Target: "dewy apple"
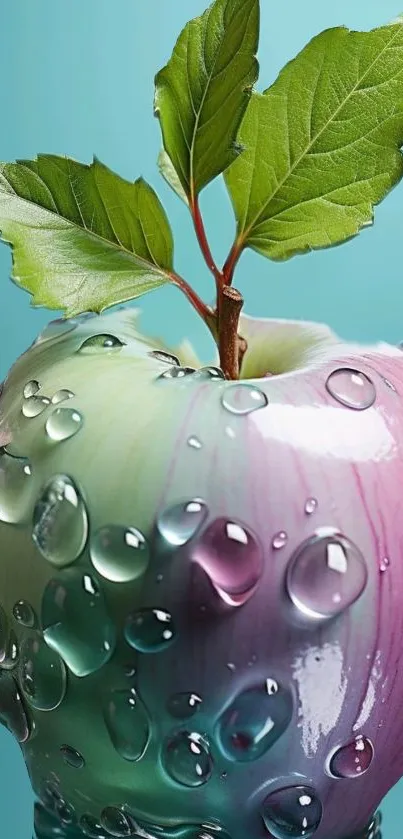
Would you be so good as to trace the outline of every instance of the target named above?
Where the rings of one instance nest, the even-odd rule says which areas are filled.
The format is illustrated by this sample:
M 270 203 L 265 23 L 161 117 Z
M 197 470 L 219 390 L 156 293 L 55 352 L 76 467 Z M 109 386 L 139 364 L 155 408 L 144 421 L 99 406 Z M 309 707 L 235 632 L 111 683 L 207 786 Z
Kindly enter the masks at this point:
M 216 285 L 216 304 L 209 307 L 174 268 L 172 232 L 157 194 L 145 181 L 125 182 L 95 159 L 90 166 L 52 155 L 0 166 L 0 229 L 13 250 L 13 280 L 32 294 L 33 303 L 64 312 L 14 364 L 2 388 L 0 407 L 0 718 L 20 742 L 36 796 L 35 831 L 38 839 L 139 836 L 148 839 L 376 839 L 379 835 L 378 803 L 403 773 L 401 638 L 401 539 L 403 464 L 403 353 L 393 346 L 346 344 L 324 325 L 246 317 L 232 277 L 246 247 L 275 260 L 345 241 L 373 221 L 373 208 L 403 177 L 403 22 L 364 33 L 332 28 L 314 39 L 263 94 L 256 92 L 259 0 L 219 0 L 184 28 L 168 65 L 156 75 L 155 111 L 162 128 L 161 172 L 188 207 L 200 246 Z M 176 350 L 141 334 L 135 308 L 103 311 L 169 282 L 177 285 L 204 320 L 217 345 L 216 357 L 203 366 L 187 341 Z M 201 189 L 223 173 L 237 219 L 236 237 L 224 266 L 219 269 L 209 247 L 199 206 Z

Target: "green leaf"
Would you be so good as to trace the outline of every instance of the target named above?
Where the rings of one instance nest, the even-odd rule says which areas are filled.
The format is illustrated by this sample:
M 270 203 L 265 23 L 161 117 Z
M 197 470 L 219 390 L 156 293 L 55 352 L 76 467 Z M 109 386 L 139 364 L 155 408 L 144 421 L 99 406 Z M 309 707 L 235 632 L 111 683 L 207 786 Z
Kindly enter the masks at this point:
M 239 252 L 246 245 L 272 259 L 283 260 L 312 249 L 334 245 L 356 235 L 360 229 L 373 222 L 373 208 L 403 176 L 403 162 L 400 150 L 403 140 L 403 22 L 367 32 L 352 32 L 343 28 L 327 30 L 312 40 L 298 56 L 283 69 L 274 85 L 262 94 L 254 94 L 241 128 L 239 140 L 248 148 L 224 175 L 237 216 L 237 238 L 235 247 Z
M 33 295 L 33 305 L 63 310 L 68 317 L 85 311 L 100 312 L 109 306 L 135 298 L 170 281 L 173 256 L 172 235 L 167 218 L 156 194 L 144 180 L 140 179 L 133 183 L 124 180 L 95 159 L 90 166 L 62 157 L 41 155 L 35 160 L 0 165 L 0 227 L 2 238 L 13 247 L 13 280 Z
M 187 196 L 183 188 L 175 169 L 169 156 L 163 148 L 160 152 L 158 159 L 158 167 L 161 174 L 168 184 L 181 199 L 184 203 L 189 204 Z
M 217 0 L 204 14 L 188 23 L 179 38 L 170 61 L 157 75 L 154 107 L 161 124 L 164 146 L 186 195 L 191 201 L 212 180 L 224 171 L 234 160 L 240 151 L 235 142 L 237 133 L 250 97 L 250 91 L 258 76 L 258 65 L 255 55 L 257 50 L 259 33 L 259 0 Z

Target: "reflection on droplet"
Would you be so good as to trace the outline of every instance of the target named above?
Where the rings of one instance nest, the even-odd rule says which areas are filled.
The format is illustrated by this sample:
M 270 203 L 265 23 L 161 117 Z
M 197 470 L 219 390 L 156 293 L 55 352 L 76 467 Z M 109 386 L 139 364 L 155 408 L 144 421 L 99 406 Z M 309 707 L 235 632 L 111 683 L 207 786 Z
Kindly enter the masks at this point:
M 202 443 L 196 436 L 190 436 L 188 439 L 188 445 L 192 448 L 197 449 L 201 449 L 203 444 Z
M 231 759 L 237 761 L 249 761 L 258 759 L 277 741 L 284 732 L 291 721 L 293 710 L 292 694 L 275 680 L 270 678 L 265 685 L 253 687 L 242 692 L 233 700 L 220 717 L 217 727 L 217 737 L 223 752 Z
M 73 409 L 63 408 L 56 408 L 48 418 L 45 425 L 46 434 L 54 441 L 59 442 L 69 439 L 79 431 L 83 423 L 83 418 L 79 412 Z
M 182 378 L 193 375 L 196 369 L 189 367 L 182 367 L 174 366 L 160 375 L 158 378 L 161 379 L 177 379 Z
M 286 545 L 288 540 L 288 536 L 286 532 L 284 531 L 280 531 L 273 537 L 272 542 L 272 547 L 277 550 L 278 550 L 282 548 Z
M 198 787 L 207 782 L 211 776 L 213 765 L 208 743 L 199 733 L 183 731 L 166 740 L 162 757 L 165 770 L 177 783 L 187 787 Z
M 13 611 L 13 615 L 15 619 L 21 624 L 28 627 L 34 627 L 37 622 L 36 616 L 33 608 L 29 602 L 24 600 L 20 600 L 14 604 Z
M 101 823 L 110 834 L 115 837 L 121 837 L 132 836 L 135 831 L 133 823 L 127 814 L 115 807 L 111 806 L 103 809 L 101 816 Z
M 223 407 L 231 413 L 241 415 L 245 415 L 268 405 L 268 398 L 263 392 L 253 385 L 243 384 L 236 384 L 228 386 L 223 392 L 221 399 Z
M 351 742 L 339 748 L 333 755 L 330 761 L 329 768 L 332 775 L 339 778 L 353 778 L 362 776 L 369 768 L 372 762 L 374 755 L 374 749 L 371 741 L 367 738 L 359 735 Z
M 133 648 L 145 653 L 154 653 L 162 651 L 175 640 L 175 630 L 170 612 L 160 609 L 142 609 L 128 615 L 125 625 L 124 634 L 127 641 Z
M 30 728 L 28 716 L 24 704 L 23 699 L 16 681 L 10 673 L 0 671 L 0 719 L 17 739 L 21 744 L 28 740 L 30 733 Z
M 307 617 L 318 618 L 331 618 L 339 614 L 354 603 L 362 593 L 366 585 L 368 573 L 364 559 L 357 547 L 344 536 L 336 532 L 334 534 L 324 535 L 316 534 L 304 542 L 295 552 L 290 562 L 287 575 L 287 586 L 289 595 L 295 606 Z
M 172 354 L 160 350 L 156 350 L 148 353 L 149 356 L 169 364 L 173 366 L 180 366 L 180 362 L 178 358 Z
M 22 405 L 22 412 L 25 417 L 29 418 L 33 418 L 38 416 L 43 413 L 50 403 L 50 399 L 46 397 L 39 397 L 35 395 L 25 400 Z
M 284 787 L 269 794 L 263 804 L 262 814 L 264 823 L 271 836 L 277 839 L 307 839 L 315 832 L 319 825 L 322 817 L 322 805 L 314 790 L 310 787 L 303 785 Z
M 9 454 L 3 449 L 0 448 L 0 520 L 9 523 L 19 523 L 25 518 L 28 512 L 31 502 L 32 469 L 28 458 L 15 457 Z
M 100 575 L 113 582 L 127 582 L 138 578 L 144 574 L 149 562 L 149 548 L 143 535 L 135 527 L 125 527 L 117 525 L 108 525 L 99 529 L 91 539 L 90 548 L 91 561 Z
M 60 751 L 63 758 L 66 764 L 74 768 L 80 769 L 80 768 L 84 767 L 85 763 L 83 756 L 77 750 L 66 744 L 65 744 L 60 747 Z
M 73 398 L 75 394 L 71 390 L 67 389 L 60 389 L 53 395 L 51 400 L 52 404 L 58 404 L 69 399 Z
M 40 389 L 40 383 L 36 380 L 30 380 L 25 384 L 23 391 L 23 395 L 25 399 L 29 399 L 31 397 L 36 395 Z
M 193 537 L 206 519 L 208 512 L 207 507 L 203 500 L 199 498 L 173 505 L 167 508 L 159 517 L 157 523 L 158 529 L 161 534 L 168 543 L 174 547 L 183 545 Z
M 112 744 L 121 757 L 128 761 L 138 761 L 143 755 L 147 747 L 151 733 L 149 719 L 145 707 L 134 687 L 123 690 L 112 690 L 105 695 L 103 706 L 104 719 Z
M 60 705 L 64 697 L 66 689 L 66 673 L 65 666 L 59 655 L 53 650 L 39 637 L 32 638 L 26 637 L 22 641 L 19 669 L 19 676 L 22 689 L 31 706 L 42 711 L 54 710 Z
M 171 716 L 180 719 L 186 719 L 192 717 L 198 710 L 202 701 L 201 697 L 198 694 L 190 692 L 180 692 L 172 695 L 167 702 L 167 709 Z
M 219 518 L 212 522 L 190 548 L 190 558 L 204 570 L 218 594 L 228 604 L 234 606 L 243 605 L 252 596 L 260 579 L 263 568 L 263 553 L 256 537 L 240 523 L 223 518 Z
M 363 410 L 372 406 L 376 398 L 376 391 L 374 385 L 367 375 L 357 370 L 349 368 L 341 368 L 332 372 L 328 378 L 326 383 L 326 387 L 329 393 L 340 403 L 350 408 L 357 410 Z
M 68 476 L 60 474 L 52 477 L 44 486 L 34 510 L 32 538 L 37 547 L 45 558 L 55 566 L 62 567 L 74 562 L 81 554 L 85 546 L 88 534 L 88 518 L 85 505 L 79 489 Z

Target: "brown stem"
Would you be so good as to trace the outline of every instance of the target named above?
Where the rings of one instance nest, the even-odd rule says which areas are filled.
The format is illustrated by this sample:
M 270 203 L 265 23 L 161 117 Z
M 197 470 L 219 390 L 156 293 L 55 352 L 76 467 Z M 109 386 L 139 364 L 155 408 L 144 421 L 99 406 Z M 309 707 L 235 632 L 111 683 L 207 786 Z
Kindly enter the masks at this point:
M 222 274 L 224 281 L 225 285 L 231 286 L 233 278 L 235 268 L 243 250 L 243 244 L 241 241 L 235 240 L 232 247 L 227 259 L 224 265 L 222 270 Z
M 212 255 L 208 242 L 200 209 L 197 196 L 193 196 L 190 203 L 190 208 L 199 245 L 207 266 L 212 273 L 216 281 L 217 295 L 223 286 L 223 276 L 216 264 Z
M 186 281 L 186 280 L 176 273 L 171 271 L 170 276 L 172 283 L 178 287 L 185 295 L 193 307 L 204 321 L 212 334 L 215 340 L 217 340 L 218 336 L 217 316 L 211 307 L 204 303 L 203 301 Z
M 239 317 L 244 303 L 243 298 L 239 291 L 229 286 L 224 286 L 221 291 L 219 306 L 219 324 L 218 329 L 220 361 L 220 365 L 227 379 L 237 380 L 239 377 L 240 357 L 245 348 L 240 343 L 238 332 Z

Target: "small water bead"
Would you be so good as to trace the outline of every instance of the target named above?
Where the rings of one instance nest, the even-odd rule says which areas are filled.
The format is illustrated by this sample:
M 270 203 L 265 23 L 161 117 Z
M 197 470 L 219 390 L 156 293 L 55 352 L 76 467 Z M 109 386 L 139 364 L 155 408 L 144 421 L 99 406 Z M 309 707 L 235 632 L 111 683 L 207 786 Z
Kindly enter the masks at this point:
M 223 407 L 231 413 L 239 415 L 246 415 L 256 410 L 266 407 L 268 404 L 268 398 L 262 391 L 252 385 L 242 384 L 229 385 L 223 392 L 221 399 Z
M 29 380 L 24 387 L 23 391 L 23 395 L 25 399 L 29 399 L 31 397 L 36 395 L 40 389 L 40 383 L 36 380 Z
M 256 537 L 240 523 L 223 518 L 217 518 L 206 529 L 190 548 L 190 558 L 204 570 L 221 599 L 228 604 L 234 606 L 243 605 L 252 596 L 261 577 L 263 569 L 263 553 Z
M 286 787 L 275 791 L 268 795 L 263 804 L 262 814 L 264 823 L 271 836 L 277 839 L 307 839 L 312 836 L 320 824 L 323 810 L 321 802 L 312 788 L 304 785 Z
M 381 376 L 382 379 L 385 385 L 391 390 L 395 393 L 397 393 L 397 390 L 394 384 L 387 378 L 383 376 Z
M 180 692 L 172 695 L 167 702 L 167 709 L 171 716 L 180 719 L 186 719 L 192 717 L 198 710 L 202 701 L 201 697 L 197 694 L 189 692 Z
M 110 834 L 108 834 L 96 818 L 88 814 L 84 814 L 79 821 L 79 826 L 83 834 L 91 839 L 110 839 Z
M 316 511 L 318 506 L 318 502 L 316 498 L 312 497 L 311 497 L 309 498 L 308 498 L 305 504 L 305 512 L 307 515 L 311 515 Z
M 83 757 L 77 750 L 66 744 L 63 744 L 60 748 L 61 754 L 66 764 L 74 768 L 79 769 L 84 767 L 85 761 Z
M 24 600 L 20 600 L 14 604 L 13 611 L 13 615 L 15 619 L 21 624 L 27 627 L 33 628 L 37 624 L 37 620 L 36 615 L 33 608 L 29 602 Z
M 66 319 L 60 318 L 52 321 L 44 328 L 34 343 L 38 344 L 51 339 L 60 337 L 70 332 L 76 328 L 77 324 L 77 319 Z
M 196 370 L 195 374 L 195 378 L 199 379 L 212 380 L 225 380 L 225 375 L 222 369 L 214 366 L 206 366 Z
M 4 610 L 0 604 L 0 668 L 5 657 L 9 632 L 8 620 Z
M 15 457 L 9 454 L 3 449 L 0 448 L 0 520 L 7 523 L 19 523 L 25 516 L 31 503 L 32 471 L 31 465 L 28 459 L 23 457 Z
M 88 518 L 86 508 L 79 489 L 67 475 L 59 474 L 51 478 L 44 486 L 34 510 L 32 538 L 37 547 L 45 558 L 55 566 L 62 567 L 70 564 L 78 558 L 84 549 L 88 534 Z
M 76 817 L 74 809 L 70 804 L 62 799 L 58 801 L 55 808 L 55 812 L 62 823 L 70 825 L 76 822 Z
M 112 743 L 118 754 L 126 760 L 134 762 L 139 760 L 145 752 L 151 735 L 150 722 L 145 708 L 135 688 L 121 690 L 112 690 L 105 695 L 103 706 L 103 713 L 106 726 Z
M 282 549 L 286 545 L 288 540 L 288 536 L 286 532 L 285 531 L 281 531 L 276 534 L 275 535 L 272 540 L 272 547 L 276 550 Z
M 127 617 L 124 630 L 124 634 L 127 641 L 133 648 L 145 653 L 156 653 L 162 651 L 175 640 L 175 628 L 170 613 L 161 609 L 149 609 L 136 610 Z
M 180 366 L 180 362 L 178 358 L 174 355 L 160 350 L 156 350 L 148 353 L 149 356 L 154 358 L 160 361 L 166 362 L 172 366 Z
M 187 441 L 189 446 L 192 448 L 197 449 L 201 449 L 203 444 L 202 443 L 196 436 L 190 436 Z
M 30 735 L 30 726 L 28 717 L 22 697 L 17 682 L 11 674 L 0 671 L 0 719 L 17 739 L 21 743 L 26 742 Z
M 92 563 L 100 575 L 113 582 L 123 583 L 137 579 L 145 573 L 149 562 L 149 547 L 143 535 L 135 527 L 125 527 L 117 525 L 109 525 L 101 528 L 95 533 L 90 542 L 90 555 Z
M 50 399 L 46 397 L 31 396 L 23 402 L 21 411 L 26 418 L 34 418 L 38 416 L 43 413 L 50 404 Z
M 364 559 L 357 547 L 343 535 L 334 532 L 334 534 L 324 535 L 316 534 L 301 544 L 291 559 L 287 575 L 287 587 L 289 595 L 295 606 L 307 617 L 318 618 L 331 618 L 339 614 L 354 603 L 362 593 L 366 585 L 368 573 Z
M 56 408 L 48 418 L 45 425 L 45 429 L 47 434 L 53 441 L 60 442 L 71 438 L 79 431 L 83 424 L 83 419 L 81 414 L 77 411 L 73 409 L 63 408 Z
M 332 756 L 329 764 L 329 768 L 332 775 L 338 778 L 353 778 L 362 776 L 369 768 L 372 762 L 374 754 L 374 749 L 371 741 L 367 738 L 360 735 L 351 742 L 339 748 Z
M 58 404 L 69 399 L 74 398 L 75 394 L 71 390 L 67 389 L 59 389 L 52 397 L 51 402 L 53 405 Z
M 135 829 L 133 823 L 127 814 L 115 807 L 111 806 L 104 808 L 101 814 L 101 824 L 113 837 L 124 837 L 131 836 L 135 833 Z
M 211 776 L 213 765 L 207 741 L 199 734 L 194 732 L 182 731 L 167 740 L 164 746 L 163 755 L 163 764 L 166 771 L 174 781 L 186 787 L 198 787 L 207 782 Z
M 77 351 L 78 354 L 85 354 L 92 355 L 114 353 L 119 352 L 125 345 L 118 337 L 110 334 L 96 334 L 86 339 L 81 345 Z
M 376 391 L 373 383 L 367 375 L 357 370 L 349 368 L 341 368 L 332 372 L 328 378 L 326 383 L 326 387 L 329 393 L 340 403 L 350 408 L 357 410 L 364 410 L 372 406 L 376 398 Z
M 274 679 L 268 679 L 265 685 L 249 688 L 238 695 L 226 709 L 220 718 L 217 727 L 217 738 L 223 752 L 231 759 L 237 761 L 251 761 L 259 758 L 277 741 L 287 728 L 291 720 L 293 711 L 293 702 L 291 693 Z
M 161 379 L 173 379 L 182 378 L 186 377 L 191 376 L 195 373 L 195 368 L 188 367 L 174 366 L 160 375 L 158 378 Z
M 193 537 L 206 519 L 208 512 L 207 506 L 203 500 L 198 498 L 193 500 L 175 504 L 166 509 L 160 516 L 157 522 L 157 526 L 160 533 L 167 542 L 174 547 L 178 547 L 183 545 Z
M 43 633 L 46 643 L 61 656 L 69 668 L 76 676 L 83 677 L 98 670 L 112 657 L 116 644 L 116 627 L 108 613 L 103 593 L 93 578 L 88 574 L 84 574 L 77 569 L 68 568 L 60 572 L 57 578 L 51 579 L 46 586 L 42 600 L 42 619 Z
M 390 565 L 390 561 L 389 557 L 385 556 L 384 556 L 381 561 L 380 564 L 380 570 L 382 573 L 386 571 L 389 567 Z
M 48 711 L 56 709 L 61 703 L 65 695 L 67 682 L 65 665 L 59 655 L 53 650 L 39 637 L 31 638 L 27 637 L 22 642 L 19 667 L 19 677 L 22 689 L 31 706 L 39 710 Z
M 20 654 L 18 641 L 16 636 L 14 630 L 10 630 L 7 639 L 6 643 L 3 657 L 0 664 L 1 668 L 5 669 L 10 670 L 14 669 L 18 663 Z

